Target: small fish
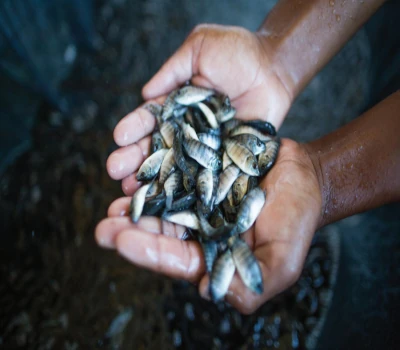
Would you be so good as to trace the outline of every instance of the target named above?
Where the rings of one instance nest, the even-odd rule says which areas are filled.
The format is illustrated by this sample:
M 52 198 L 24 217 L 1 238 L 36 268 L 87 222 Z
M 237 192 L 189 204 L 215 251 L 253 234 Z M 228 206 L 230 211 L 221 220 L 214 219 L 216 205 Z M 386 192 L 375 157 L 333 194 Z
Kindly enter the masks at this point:
M 244 196 L 247 192 L 248 188 L 248 184 L 250 176 L 246 174 L 241 174 L 236 180 L 232 186 L 232 189 L 233 201 L 235 205 L 239 205 Z
M 162 124 L 160 128 L 160 132 L 166 145 L 170 148 L 172 147 L 173 143 L 175 129 L 177 128 L 177 124 L 173 121 L 171 120 L 167 120 Z
M 226 239 L 230 237 L 236 233 L 236 227 L 234 224 L 230 224 L 222 225 L 216 228 L 209 223 L 204 215 L 204 209 L 200 201 L 199 201 L 197 205 L 197 212 L 199 221 L 201 237 L 206 240 L 222 240 Z
M 209 220 L 210 225 L 216 228 L 217 228 L 226 223 L 224 219 L 222 211 L 218 208 L 220 207 L 216 207 L 212 212 L 210 215 Z
M 177 167 L 174 155 L 174 149 L 170 148 L 166 154 L 161 165 L 160 169 L 159 182 L 160 184 L 164 184 L 169 175 L 176 170 Z
M 232 105 L 231 107 L 225 108 L 223 108 L 217 111 L 217 112 L 215 115 L 219 123 L 224 123 L 231 120 L 235 117 L 237 111 L 236 110 Z
M 249 192 L 253 189 L 257 187 L 258 187 L 259 183 L 259 181 L 257 177 L 251 176 L 249 178 L 247 192 Z
M 211 273 L 210 284 L 210 295 L 213 301 L 216 302 L 222 300 L 226 294 L 229 288 L 229 286 L 233 278 L 235 271 L 235 265 L 233 259 L 232 254 L 228 248 L 215 262 Z
M 196 187 L 198 195 L 204 206 L 211 206 L 211 202 L 213 193 L 213 172 L 209 169 L 204 169 L 200 170 L 197 179 Z
M 188 209 L 193 206 L 196 202 L 197 198 L 195 191 L 193 191 L 189 193 L 178 199 L 173 202 L 170 208 L 171 211 L 180 211 Z
M 280 146 L 280 138 L 276 138 L 278 139 L 272 141 L 266 142 L 266 150 L 262 153 L 259 155 L 258 162 L 258 166 L 260 170 L 261 176 L 264 176 L 271 168 L 274 164 L 277 158 Z
M 255 155 L 257 155 L 264 151 L 266 147 L 264 142 L 263 142 L 254 135 L 250 134 L 241 134 L 233 137 L 232 138 L 237 141 L 241 143 L 245 146 Z
M 151 184 L 150 183 L 142 186 L 136 191 L 131 200 L 130 207 L 130 215 L 133 222 L 136 223 L 139 219 L 142 213 L 144 204 L 145 202 L 146 194 Z
M 257 294 L 263 294 L 263 281 L 261 269 L 257 260 L 249 247 L 246 242 L 245 242 L 236 236 L 231 238 L 228 242 L 228 246 L 229 246 L 232 253 L 234 264 L 244 284 L 251 290 Z
M 177 224 L 181 225 L 194 230 L 198 230 L 199 228 L 199 221 L 197 216 L 193 211 L 187 210 L 183 210 L 185 211 L 175 212 L 168 212 L 163 214 L 162 218 L 167 221 Z
M 176 122 L 178 123 L 178 124 L 181 128 L 183 135 L 186 139 L 191 139 L 191 138 L 196 140 L 199 141 L 198 135 L 191 125 L 184 122 L 185 121 Z
M 179 89 L 175 89 L 177 90 L 174 90 L 169 94 L 164 102 L 161 117 L 162 120 L 165 121 L 170 118 L 174 115 L 174 111 L 179 105 L 175 100 L 175 96 L 179 93 Z
M 216 91 L 209 89 L 190 85 L 180 88 L 174 96 L 175 101 L 179 104 L 188 106 L 191 105 L 196 104 L 200 102 L 205 100 L 216 93 L 214 92 Z
M 150 185 L 151 185 L 148 190 L 146 195 L 146 199 L 155 197 L 161 193 L 163 188 L 162 184 L 159 183 L 159 181 L 155 180 L 150 183 Z
M 223 164 L 222 169 L 224 170 L 230 165 L 233 163 L 231 159 L 226 152 L 226 150 L 223 154 L 222 160 Z
M 190 108 L 188 108 L 184 116 L 184 118 L 187 124 L 193 127 L 195 127 L 194 115 L 192 109 Z
M 143 106 L 143 108 L 150 112 L 156 119 L 157 121 L 158 126 L 160 126 L 162 123 L 162 117 L 161 119 L 162 111 L 163 107 L 160 105 L 156 103 L 148 103 Z
M 255 128 L 261 132 L 266 133 L 267 133 L 272 136 L 276 136 L 276 130 L 274 126 L 270 123 L 266 121 L 262 120 L 249 120 L 251 121 L 247 121 L 243 122 L 243 124 Z
M 164 184 L 164 188 L 166 196 L 166 208 L 170 210 L 172 203 L 174 195 L 181 190 L 182 190 L 183 186 L 182 179 L 182 172 L 180 171 L 176 171 L 170 175 L 167 179 Z
M 195 180 L 194 178 L 190 176 L 185 173 L 183 173 L 183 185 L 184 189 L 188 192 L 192 191 L 195 188 L 196 184 Z
M 192 139 L 190 140 L 184 140 L 183 144 L 187 154 L 192 158 L 197 161 L 200 165 L 211 170 L 215 171 L 221 169 L 222 163 L 220 158 L 216 151 L 200 142 Z
M 253 153 L 246 147 L 240 143 L 235 140 L 230 139 L 226 139 L 224 143 L 225 149 L 228 155 L 237 166 L 244 172 L 249 175 L 254 176 L 259 176 L 259 172 L 257 160 Z
M 205 104 L 201 102 L 200 102 L 195 105 L 202 111 L 202 112 L 211 128 L 216 129 L 220 126 L 219 125 L 215 115 L 209 107 Z
M 145 202 L 143 209 L 142 215 L 153 216 L 161 212 L 165 207 L 166 198 L 164 196 L 160 198 L 155 198 Z
M 233 184 L 240 174 L 240 169 L 235 165 L 233 164 L 228 167 L 220 174 L 219 181 L 216 198 L 215 199 L 214 204 L 218 204 L 227 196 L 228 192 L 232 186 Z
M 273 137 L 269 135 L 265 135 L 257 129 L 250 126 L 244 125 L 240 125 L 236 127 L 229 133 L 231 137 L 238 135 L 245 134 L 251 134 L 257 137 L 262 141 L 265 142 L 270 141 L 274 138 Z
M 241 125 L 241 121 L 240 121 L 237 119 L 232 119 L 222 124 L 223 129 L 223 133 L 222 133 L 224 137 L 228 136 L 234 129 L 240 125 Z
M 194 182 L 194 176 L 193 172 L 194 172 L 190 167 L 190 165 L 186 159 L 185 154 L 184 156 L 182 142 L 183 142 L 182 133 L 179 129 L 175 129 L 175 133 L 173 145 L 174 155 L 175 161 L 179 169 L 184 173 Z
M 198 140 L 203 143 L 217 151 L 220 149 L 221 145 L 221 137 L 218 135 L 209 134 L 203 133 L 199 133 L 198 136 Z
M 158 173 L 160 169 L 163 160 L 165 156 L 168 151 L 167 149 L 161 149 L 154 153 L 145 160 L 139 169 L 137 173 L 136 177 L 138 181 L 150 180 L 154 178 Z
M 266 197 L 265 192 L 261 188 L 257 187 L 250 191 L 244 198 L 241 203 L 237 216 L 237 229 L 239 234 L 240 234 L 246 231 L 252 226 L 259 215 L 265 203 Z
M 210 240 L 206 241 L 200 240 L 200 244 L 201 244 L 205 261 L 206 268 L 206 272 L 211 275 L 212 269 L 212 268 L 217 257 L 218 251 L 218 243 L 214 241 L 210 241 Z
M 154 153 L 159 150 L 165 148 L 166 148 L 166 144 L 165 144 L 162 136 L 160 132 L 159 131 L 152 133 L 152 141 L 151 145 L 152 153 Z
M 232 189 L 230 189 L 227 196 L 222 202 L 222 206 L 224 214 L 226 220 L 230 223 L 236 222 L 237 213 L 237 209 L 234 205 L 233 202 Z

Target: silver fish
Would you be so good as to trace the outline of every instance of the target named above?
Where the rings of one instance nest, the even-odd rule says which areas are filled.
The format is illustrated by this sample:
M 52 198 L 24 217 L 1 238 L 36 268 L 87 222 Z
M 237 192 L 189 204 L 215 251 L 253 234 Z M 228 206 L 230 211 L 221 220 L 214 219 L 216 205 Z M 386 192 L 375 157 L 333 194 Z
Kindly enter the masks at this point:
M 203 143 L 217 151 L 220 149 L 221 145 L 221 137 L 217 135 L 210 134 L 204 133 L 199 133 L 198 136 L 198 140 Z
M 162 120 L 165 121 L 170 118 L 174 115 L 174 111 L 179 105 L 175 100 L 175 96 L 179 93 L 179 89 L 175 89 L 177 90 L 174 90 L 169 94 L 164 102 L 161 117 Z
M 138 181 L 150 180 L 155 177 L 158 173 L 160 169 L 163 160 L 165 156 L 168 151 L 167 149 L 161 149 L 153 154 L 145 160 L 139 169 L 137 173 L 136 177 Z
M 236 205 L 240 204 L 241 201 L 246 193 L 247 193 L 248 187 L 249 178 L 250 176 L 246 174 L 241 174 L 236 180 L 232 186 L 232 191 L 234 204 Z
M 245 134 L 251 134 L 257 137 L 262 141 L 265 142 L 270 141 L 274 138 L 272 136 L 263 134 L 258 130 L 250 126 L 244 125 L 240 125 L 236 127 L 229 133 L 231 137 L 238 135 Z
M 174 97 L 175 101 L 176 102 L 182 105 L 186 105 L 186 106 L 195 104 L 205 100 L 209 97 L 215 94 L 215 91 L 213 90 L 200 87 L 190 85 L 188 86 L 182 87 L 182 88 L 178 90 Z
M 236 140 L 241 143 L 249 149 L 254 155 L 258 155 L 262 152 L 264 152 L 266 147 L 264 142 L 262 142 L 259 138 L 254 135 L 250 134 L 241 134 L 231 137 L 235 140 Z
M 222 169 L 224 170 L 230 165 L 233 163 L 231 159 L 226 152 L 226 150 L 223 154 L 222 160 L 223 164 Z
M 277 158 L 280 146 L 280 138 L 275 139 L 277 140 L 270 141 L 265 144 L 266 145 L 266 149 L 264 152 L 260 154 L 258 160 L 258 164 L 260 171 L 261 175 L 264 176 L 271 168 L 274 164 Z
M 174 138 L 174 134 L 176 127 L 177 129 L 177 124 L 169 119 L 162 124 L 160 128 L 160 132 L 165 142 L 169 148 L 172 147 Z
M 156 196 L 161 193 L 163 188 L 162 184 L 159 183 L 159 181 L 154 180 L 156 181 L 152 181 L 146 195 L 146 199 L 148 198 L 152 198 Z
M 222 300 L 225 296 L 229 288 L 229 286 L 233 278 L 235 271 L 235 265 L 233 259 L 232 254 L 228 248 L 215 262 L 212 271 L 210 281 L 210 295 L 213 301 L 216 302 Z
M 197 198 L 195 191 L 193 191 L 189 193 L 178 199 L 173 202 L 170 208 L 171 211 L 180 211 L 188 209 L 193 206 L 196 202 Z
M 171 208 L 173 198 L 175 194 L 183 188 L 182 177 L 182 172 L 180 171 L 176 171 L 170 175 L 167 179 L 164 184 L 164 188 L 166 196 L 166 204 L 167 210 Z
M 199 225 L 199 221 L 197 216 L 193 211 L 187 210 L 183 210 L 185 211 L 175 212 L 168 212 L 163 215 L 162 218 L 167 221 L 184 226 L 191 229 L 198 230 L 200 226 Z
M 220 169 L 222 167 L 222 163 L 220 158 L 216 152 L 216 151 L 200 142 L 192 139 L 186 141 L 184 140 L 183 144 L 187 154 L 192 158 L 197 161 L 200 165 L 204 167 L 215 171 Z
M 135 223 L 138 221 L 142 213 L 144 204 L 145 202 L 146 194 L 151 184 L 147 184 L 142 186 L 136 191 L 131 200 L 130 207 L 130 213 L 132 221 Z
M 240 125 L 241 125 L 241 122 L 237 119 L 232 119 L 222 124 L 223 128 L 223 136 L 225 137 L 229 135 L 234 129 Z
M 223 108 L 217 111 L 215 115 L 219 123 L 224 123 L 231 120 L 235 117 L 237 110 L 232 106 L 228 108 Z
M 242 240 L 238 237 L 233 237 L 227 242 L 231 250 L 234 263 L 237 270 L 244 284 L 251 290 L 257 294 L 263 294 L 263 281 L 261 269 L 257 260 L 248 245 Z
M 216 198 L 215 199 L 214 204 L 218 204 L 227 196 L 228 192 L 237 178 L 240 174 L 240 169 L 236 166 L 232 164 L 228 167 L 220 174 L 219 181 Z
M 198 175 L 197 182 L 196 186 L 198 195 L 204 206 L 211 206 L 211 203 L 213 191 L 213 172 L 209 169 L 202 169 L 199 173 Z
M 207 105 L 201 102 L 200 102 L 195 105 L 202 111 L 202 112 L 210 126 L 214 129 L 217 129 L 219 126 L 218 122 L 214 113 Z
M 154 153 L 159 150 L 167 147 L 160 132 L 159 131 L 152 133 L 152 141 L 151 145 L 152 153 Z
M 265 193 L 260 187 L 256 187 L 247 194 L 242 201 L 237 215 L 237 230 L 239 234 L 240 234 L 246 231 L 252 226 L 259 215 L 265 203 L 266 197 Z
M 214 241 L 210 241 L 210 240 L 206 241 L 200 240 L 200 244 L 201 244 L 205 261 L 206 269 L 207 274 L 211 274 L 213 265 L 217 257 L 218 251 L 218 243 Z
M 230 139 L 226 139 L 224 143 L 225 149 L 228 155 L 237 166 L 244 172 L 249 175 L 255 176 L 259 176 L 259 172 L 257 160 L 253 153 L 246 147 L 240 143 L 234 140 Z
M 188 124 L 183 121 L 179 122 L 178 123 L 181 128 L 183 135 L 186 139 L 191 139 L 191 138 L 196 140 L 199 141 L 198 135 L 192 126 Z
M 164 184 L 169 175 L 176 170 L 177 166 L 175 161 L 174 152 L 173 148 L 170 148 L 166 154 L 161 165 L 159 179 L 160 184 Z
M 236 224 L 225 224 L 215 228 L 208 222 L 204 215 L 204 209 L 199 201 L 197 207 L 197 212 L 199 221 L 200 229 L 200 233 L 201 237 L 206 240 L 223 240 L 228 238 L 236 233 Z

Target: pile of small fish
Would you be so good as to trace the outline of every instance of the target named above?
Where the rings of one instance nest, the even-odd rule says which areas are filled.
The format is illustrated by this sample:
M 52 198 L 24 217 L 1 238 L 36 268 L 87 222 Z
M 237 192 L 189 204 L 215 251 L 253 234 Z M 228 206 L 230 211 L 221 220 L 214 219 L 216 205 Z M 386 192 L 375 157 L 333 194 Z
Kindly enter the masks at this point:
M 259 264 L 248 246 L 239 236 L 252 226 L 261 211 L 266 199 L 266 193 L 258 187 L 259 178 L 268 172 L 276 160 L 280 145 L 280 140 L 276 135 L 276 129 L 269 123 L 261 120 L 241 121 L 234 119 L 236 112 L 228 97 L 213 90 L 187 85 L 172 92 L 166 99 L 164 105 L 150 104 L 144 106 L 156 117 L 157 126 L 152 135 L 152 153 L 143 163 L 136 174 L 137 180 L 145 182 L 136 192 L 132 198 L 130 211 L 133 222 L 137 222 L 141 215 L 158 216 L 165 220 L 187 227 L 191 236 L 199 241 L 203 249 L 207 272 L 210 276 L 210 295 L 214 301 L 219 301 L 225 296 L 236 269 L 245 285 L 254 292 L 259 294 L 263 293 L 263 282 Z

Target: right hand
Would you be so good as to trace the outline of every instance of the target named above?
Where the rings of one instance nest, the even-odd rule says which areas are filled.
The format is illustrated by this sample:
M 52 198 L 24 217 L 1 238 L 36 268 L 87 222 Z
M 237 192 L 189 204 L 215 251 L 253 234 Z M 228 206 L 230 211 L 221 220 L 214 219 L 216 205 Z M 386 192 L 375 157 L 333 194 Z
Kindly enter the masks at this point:
M 234 27 L 214 25 L 201 25 L 196 27 L 177 51 L 161 68 L 143 89 L 143 96 L 146 101 L 154 99 L 161 104 L 168 93 L 182 85 L 186 80 L 191 80 L 193 84 L 214 89 L 229 96 L 233 105 L 237 110 L 237 119 L 266 119 L 278 128 L 282 122 L 293 100 L 293 95 L 286 88 L 277 74 L 278 69 L 273 61 L 273 54 L 265 42 L 258 35 L 240 27 Z M 132 195 L 139 186 L 134 173 L 148 155 L 150 139 L 144 137 L 151 133 L 155 125 L 155 118 L 146 110 L 140 107 L 120 121 L 113 132 L 115 141 L 121 148 L 110 155 L 107 164 L 107 168 L 111 177 L 116 180 L 123 179 L 122 184 L 123 191 L 127 195 Z

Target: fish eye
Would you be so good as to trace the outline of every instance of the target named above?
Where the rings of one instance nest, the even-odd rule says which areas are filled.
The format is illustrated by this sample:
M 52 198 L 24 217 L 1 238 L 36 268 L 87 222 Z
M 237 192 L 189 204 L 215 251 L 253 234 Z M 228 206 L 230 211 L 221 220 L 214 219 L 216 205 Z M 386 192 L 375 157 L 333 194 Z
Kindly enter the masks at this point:
M 139 175 L 142 177 L 146 176 L 145 175 L 145 173 L 143 170 Z
M 252 165 L 253 169 L 256 169 L 257 167 L 257 163 L 255 162 L 254 161 Z
M 257 141 L 257 146 L 261 146 L 261 144 L 262 144 L 260 140 Z

